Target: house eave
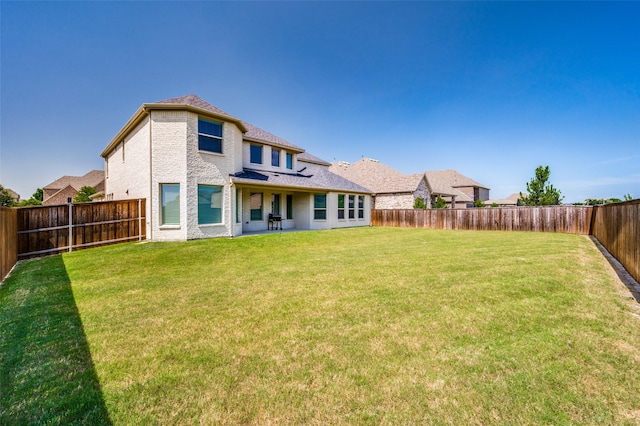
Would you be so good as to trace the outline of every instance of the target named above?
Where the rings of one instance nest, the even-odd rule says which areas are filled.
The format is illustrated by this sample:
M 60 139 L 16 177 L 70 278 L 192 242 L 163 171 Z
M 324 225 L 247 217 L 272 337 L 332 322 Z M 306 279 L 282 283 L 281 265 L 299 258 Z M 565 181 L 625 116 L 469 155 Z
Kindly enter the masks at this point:
M 292 152 L 297 153 L 301 153 L 305 152 L 304 149 L 296 148 L 291 147 L 293 146 L 288 146 L 283 144 L 279 144 L 275 142 L 268 141 L 257 138 L 255 138 L 243 136 L 243 140 L 247 142 L 252 142 L 259 143 L 263 145 L 275 146 L 276 147 Z
M 188 111 L 205 117 L 228 122 L 231 122 L 237 126 L 242 133 L 246 133 L 247 129 L 240 119 L 224 114 L 218 114 L 208 110 L 184 104 L 145 103 L 141 106 L 121 129 L 102 152 L 100 157 L 107 158 L 108 155 L 126 136 L 130 132 L 145 118 L 154 110 L 171 110 Z

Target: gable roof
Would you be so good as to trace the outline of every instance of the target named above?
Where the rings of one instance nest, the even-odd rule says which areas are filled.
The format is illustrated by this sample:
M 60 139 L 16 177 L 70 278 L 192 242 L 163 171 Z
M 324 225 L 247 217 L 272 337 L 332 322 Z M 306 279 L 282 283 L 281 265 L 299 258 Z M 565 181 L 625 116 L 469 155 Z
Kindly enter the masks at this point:
M 159 101 L 152 103 L 145 103 L 140 107 L 101 153 L 101 157 L 106 157 L 122 140 L 126 134 L 138 125 L 151 110 L 185 110 L 212 117 L 212 118 L 231 122 L 237 125 L 240 130 L 244 134 L 243 139 L 250 141 L 255 141 L 278 146 L 298 152 L 303 152 L 303 149 L 279 137 L 235 117 L 203 100 L 194 94 L 191 94 L 183 96 Z
M 408 192 L 412 193 L 416 190 L 421 178 L 423 178 L 425 174 L 406 175 L 384 164 L 377 160 L 365 157 L 352 164 L 344 162 L 333 162 L 329 168 L 330 171 L 369 189 L 375 193 L 395 193 Z
M 476 187 L 485 189 L 489 189 L 489 188 L 468 177 L 461 174 L 455 170 L 447 169 L 448 170 L 429 171 L 430 177 L 432 176 L 443 181 L 447 182 L 447 184 L 453 188 L 462 187 Z
M 243 123 L 247 130 L 243 138 L 244 140 L 251 141 L 262 142 L 281 147 L 291 150 L 299 152 L 303 152 L 303 149 L 281 138 L 255 126 L 243 121 Z
M 447 196 L 456 196 L 456 201 L 473 202 L 471 198 L 457 189 L 451 186 L 450 174 L 446 173 L 442 173 L 439 171 L 426 171 L 425 174 L 432 190 L 432 195 Z
M 60 178 L 43 187 L 43 190 L 59 190 L 70 186 L 77 190 L 81 189 L 84 186 L 88 186 L 95 187 L 105 180 L 105 176 L 103 170 L 93 170 L 82 176 L 63 176 Z

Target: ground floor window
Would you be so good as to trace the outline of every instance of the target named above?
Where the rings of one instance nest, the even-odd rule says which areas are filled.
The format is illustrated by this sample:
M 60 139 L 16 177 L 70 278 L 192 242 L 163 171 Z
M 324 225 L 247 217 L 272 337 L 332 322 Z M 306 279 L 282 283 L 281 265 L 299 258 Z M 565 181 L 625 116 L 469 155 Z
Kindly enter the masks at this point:
M 358 217 L 359 219 L 363 219 L 364 217 L 364 196 L 358 196 Z
M 293 219 L 293 195 L 291 194 L 287 194 L 286 197 L 286 218 L 289 219 Z
M 349 219 L 354 219 L 355 217 L 355 195 L 349 195 L 348 198 L 348 213 Z
M 222 223 L 222 216 L 223 198 L 222 186 L 206 185 L 198 185 L 198 224 L 217 224 Z
M 250 220 L 254 221 L 255 220 L 263 220 L 263 193 L 250 193 Z
M 326 194 L 314 194 L 314 220 L 326 220 Z
M 345 217 L 345 195 L 343 194 L 338 194 L 338 219 L 344 219 Z
M 167 184 L 160 184 L 161 222 L 162 225 L 180 225 L 180 201 L 179 197 L 180 193 L 180 185 L 176 183 L 169 183 Z

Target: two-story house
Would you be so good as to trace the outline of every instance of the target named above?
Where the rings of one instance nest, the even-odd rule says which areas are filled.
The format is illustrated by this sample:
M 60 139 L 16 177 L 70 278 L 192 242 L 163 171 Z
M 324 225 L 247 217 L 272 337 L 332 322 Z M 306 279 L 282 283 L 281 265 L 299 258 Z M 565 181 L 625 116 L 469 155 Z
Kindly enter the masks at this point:
M 233 116 L 193 95 L 142 105 L 101 153 L 105 164 L 105 195 L 107 199 L 147 198 L 147 237 L 152 240 L 181 240 L 225 236 L 238 236 L 247 232 L 267 230 L 274 216 L 282 229 L 323 229 L 370 225 L 371 191 L 328 170 L 330 164 L 305 152 L 302 148 Z

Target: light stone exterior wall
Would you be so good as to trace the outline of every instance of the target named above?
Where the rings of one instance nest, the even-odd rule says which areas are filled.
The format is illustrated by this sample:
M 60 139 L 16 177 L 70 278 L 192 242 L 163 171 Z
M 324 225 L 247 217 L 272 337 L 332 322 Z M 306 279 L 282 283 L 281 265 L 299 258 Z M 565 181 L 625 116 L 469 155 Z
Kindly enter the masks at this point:
M 188 113 L 187 118 L 186 145 L 187 184 L 186 189 L 186 202 L 187 214 L 186 219 L 187 239 L 192 239 L 225 236 L 233 236 L 235 227 L 235 215 L 231 215 L 235 204 L 235 193 L 230 182 L 229 175 L 241 171 L 241 161 L 236 161 L 241 158 L 242 134 L 234 123 L 223 123 L 223 131 L 222 154 L 211 153 L 198 150 L 198 114 Z M 210 185 L 221 186 L 223 190 L 222 223 L 213 225 L 198 225 L 198 185 Z
M 414 204 L 414 194 L 405 193 L 403 194 L 380 194 L 376 195 L 375 200 L 375 209 L 412 209 Z
M 150 127 L 148 118 L 146 118 L 124 138 L 124 143 L 119 143 L 115 149 L 111 152 L 105 160 L 105 198 L 108 200 L 112 199 L 116 200 L 142 198 L 146 198 L 146 214 L 147 236 L 151 238 L 151 197 L 150 154 L 149 149 L 150 145 L 149 134 Z

